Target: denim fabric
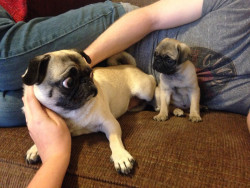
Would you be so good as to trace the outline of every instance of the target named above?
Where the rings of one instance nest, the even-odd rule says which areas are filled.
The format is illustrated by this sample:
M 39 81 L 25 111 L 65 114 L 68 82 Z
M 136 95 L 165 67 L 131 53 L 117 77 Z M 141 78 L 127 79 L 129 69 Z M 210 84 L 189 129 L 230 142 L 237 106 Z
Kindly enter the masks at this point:
M 21 108 L 23 107 L 23 103 L 21 99 L 23 94 L 23 89 L 19 89 L 19 90 L 10 91 L 0 92 L 0 127 L 6 127 L 21 126 L 25 125 L 25 118 Z
M 21 110 L 22 103 L 21 99 L 22 93 L 22 85 L 21 76 L 25 71 L 30 60 L 34 57 L 51 51 L 74 48 L 77 49 L 84 49 L 93 41 L 118 18 L 126 12 L 120 3 L 113 3 L 110 1 L 105 1 L 107 2 L 89 5 L 75 10 L 72 10 L 58 16 L 52 17 L 36 18 L 26 23 L 22 22 L 15 23 L 5 10 L 0 5 L 0 87 L 0 126 L 25 125 L 24 116 Z

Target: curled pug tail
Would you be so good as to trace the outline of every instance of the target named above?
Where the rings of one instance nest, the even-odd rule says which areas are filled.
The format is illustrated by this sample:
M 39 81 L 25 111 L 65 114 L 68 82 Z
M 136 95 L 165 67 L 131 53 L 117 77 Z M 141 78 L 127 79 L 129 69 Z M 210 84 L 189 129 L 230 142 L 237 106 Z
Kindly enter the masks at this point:
M 136 62 L 133 56 L 128 53 L 124 51 L 122 52 L 112 56 L 111 57 L 107 59 L 107 64 L 108 66 L 123 65 L 131 65 L 136 66 Z

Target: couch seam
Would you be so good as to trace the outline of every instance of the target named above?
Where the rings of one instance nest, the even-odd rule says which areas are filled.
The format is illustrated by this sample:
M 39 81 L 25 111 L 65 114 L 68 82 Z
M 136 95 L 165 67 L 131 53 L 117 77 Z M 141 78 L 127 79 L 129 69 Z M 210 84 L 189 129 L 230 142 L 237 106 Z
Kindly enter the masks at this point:
M 12 161 L 8 161 L 4 159 L 0 159 L 0 163 L 5 163 L 14 165 L 23 167 L 32 169 L 37 170 L 40 168 L 37 166 L 32 165 L 34 166 L 29 165 L 27 166 L 28 165 L 23 165 L 23 164 Z
M 72 176 L 76 176 L 82 178 L 91 180 L 96 181 L 102 182 L 110 184 L 117 185 L 125 187 L 131 187 L 136 188 L 136 186 L 129 185 L 117 182 L 110 181 L 97 178 L 90 177 L 86 176 L 82 176 L 77 174 L 74 174 L 70 172 L 67 170 L 66 174 L 68 174 Z M 9 161 L 4 159 L 0 159 L 0 163 L 5 163 L 14 165 L 19 166 L 30 169 L 37 170 L 39 169 L 39 166 L 23 165 L 23 164 L 12 161 Z
M 76 176 L 82 178 L 96 181 L 101 182 L 107 183 L 110 184 L 117 185 L 125 187 L 131 187 L 136 188 L 138 186 L 134 186 L 121 183 L 117 182 L 115 182 L 111 181 L 98 178 L 95 178 L 86 176 L 82 176 L 78 174 L 74 174 L 68 171 L 67 172 L 67 173 L 73 176 Z

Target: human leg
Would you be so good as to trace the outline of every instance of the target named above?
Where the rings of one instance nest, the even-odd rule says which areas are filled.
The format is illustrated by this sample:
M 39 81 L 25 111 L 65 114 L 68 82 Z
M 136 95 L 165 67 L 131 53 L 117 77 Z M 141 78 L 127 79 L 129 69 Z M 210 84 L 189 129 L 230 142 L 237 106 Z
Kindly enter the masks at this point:
M 0 44 L 1 53 L 0 54 L 0 90 L 4 91 L 7 90 L 13 90 L 20 89 L 22 85 L 21 76 L 24 72 L 30 60 L 34 57 L 51 51 L 73 48 L 84 49 L 94 40 L 118 18 L 124 14 L 125 10 L 121 4 L 115 4 L 108 1 L 106 2 L 89 5 L 79 9 L 70 11 L 55 17 L 37 18 L 26 23 L 24 22 L 19 22 L 14 24 L 4 18 L 6 22 L 1 25 L 5 25 L 8 21 L 9 27 L 2 37 Z
M 24 115 L 21 108 L 23 107 L 23 104 L 21 99 L 23 94 L 23 93 L 22 89 L 18 89 L 20 90 L 8 91 L 4 92 L 0 91 L 0 127 L 5 127 L 20 126 L 24 126 L 25 124 L 25 120 Z
M 93 40 L 118 18 L 124 14 L 125 10 L 121 4 L 108 2 L 91 5 L 75 10 L 70 11 L 64 14 L 55 17 L 45 18 L 36 18 L 27 23 L 23 22 L 14 23 L 7 13 L 0 7 L 0 38 L 1 36 L 0 47 L 1 50 L 0 55 L 0 126 L 12 126 L 23 125 L 25 124 L 24 115 L 21 110 L 22 104 L 21 98 L 22 96 L 22 85 L 21 76 L 25 71 L 29 62 L 33 57 L 52 51 L 71 48 L 82 49 L 86 48 Z

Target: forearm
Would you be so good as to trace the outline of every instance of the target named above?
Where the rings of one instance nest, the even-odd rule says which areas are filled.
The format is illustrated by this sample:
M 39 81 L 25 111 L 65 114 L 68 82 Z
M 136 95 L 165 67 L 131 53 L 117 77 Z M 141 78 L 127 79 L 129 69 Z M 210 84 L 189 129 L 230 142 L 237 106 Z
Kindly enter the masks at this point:
M 152 24 L 146 9 L 142 9 L 138 9 L 131 12 L 122 17 L 110 27 L 91 44 L 88 48 L 83 51 L 90 56 L 92 62 L 92 66 L 109 57 L 112 55 L 117 53 L 127 48 L 141 39 L 146 35 L 152 30 Z
M 113 24 L 101 35 L 86 49 L 84 50 L 86 54 L 88 54 L 92 60 L 92 66 L 109 57 L 121 51 L 126 49 L 133 44 L 137 42 L 151 32 L 156 30 L 165 29 L 176 27 L 196 20 L 201 17 L 202 8 L 203 0 L 191 0 L 187 1 L 183 0 L 162 0 L 148 6 L 133 11 L 126 14 Z
M 67 168 L 69 164 L 69 156 L 63 156 L 59 157 L 55 157 L 51 158 L 44 163 L 37 172 L 30 183 L 28 187 L 29 188 L 45 188 L 43 187 L 50 188 L 60 188 L 62 184 Z

